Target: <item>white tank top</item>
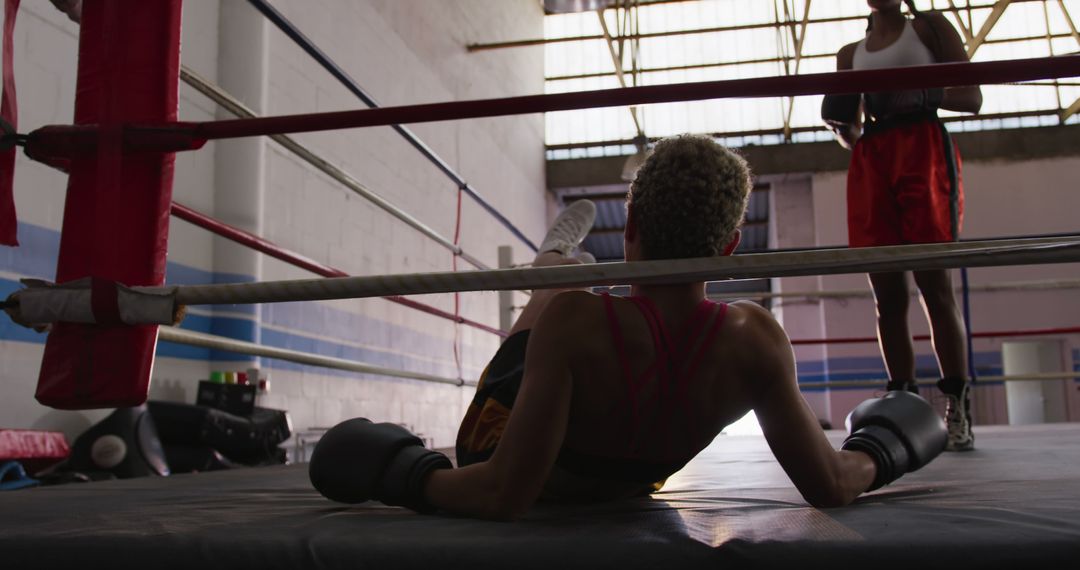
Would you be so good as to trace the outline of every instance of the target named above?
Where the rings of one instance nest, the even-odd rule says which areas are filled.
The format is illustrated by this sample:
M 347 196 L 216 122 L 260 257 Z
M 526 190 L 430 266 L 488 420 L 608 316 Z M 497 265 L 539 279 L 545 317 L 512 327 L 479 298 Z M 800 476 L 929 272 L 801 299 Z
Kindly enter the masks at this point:
M 912 24 L 912 20 L 907 20 L 899 37 L 891 44 L 879 50 L 869 52 L 866 48 L 866 37 L 858 43 L 853 54 L 852 69 L 870 69 L 935 64 L 935 58 L 930 49 L 923 44 Z M 880 114 L 884 116 L 906 112 L 918 107 L 922 101 L 922 91 L 904 91 L 885 94 L 871 94 L 868 98 L 868 104 L 872 113 L 876 110 Z
M 907 20 L 899 38 L 885 48 L 871 52 L 866 49 L 866 37 L 858 43 L 853 56 L 853 69 L 870 69 L 931 64 L 935 62 L 934 54 L 924 45 L 914 28 L 911 20 Z

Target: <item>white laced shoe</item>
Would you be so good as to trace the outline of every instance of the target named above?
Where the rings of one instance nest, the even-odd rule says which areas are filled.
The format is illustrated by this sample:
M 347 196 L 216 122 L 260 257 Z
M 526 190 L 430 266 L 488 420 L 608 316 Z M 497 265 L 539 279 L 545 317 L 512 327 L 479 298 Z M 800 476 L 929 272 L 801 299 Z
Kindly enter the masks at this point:
M 593 264 L 597 262 L 597 261 L 594 255 L 586 251 L 582 251 L 573 256 L 584 264 Z
M 583 241 L 591 229 L 595 220 L 596 212 L 596 205 L 591 200 L 581 199 L 573 202 L 558 215 L 551 226 L 539 248 L 540 253 L 554 251 L 566 256 Z
M 945 395 L 947 399 L 945 418 L 948 430 L 948 437 L 946 447 L 946 451 L 969 451 L 974 449 L 974 437 L 971 425 L 970 400 L 970 383 L 965 382 L 960 394 L 956 395 L 946 392 Z

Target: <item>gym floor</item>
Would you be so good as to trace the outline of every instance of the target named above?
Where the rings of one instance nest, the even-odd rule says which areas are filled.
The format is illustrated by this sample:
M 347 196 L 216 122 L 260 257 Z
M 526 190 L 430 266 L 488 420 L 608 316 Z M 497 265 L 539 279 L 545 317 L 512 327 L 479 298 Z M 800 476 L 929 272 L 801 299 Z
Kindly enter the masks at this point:
M 1022 427 L 993 426 L 977 428 L 977 451 L 945 454 L 925 468 L 842 509 L 819 510 L 806 506 L 759 436 L 721 436 L 652 498 L 585 506 L 539 505 L 525 519 L 512 524 L 416 514 L 408 510 L 371 503 L 349 507 L 328 502 L 311 488 L 303 465 L 58 486 L 5 494 L 0 502 L 0 547 L 5 565 L 15 568 L 76 566 L 120 568 L 407 568 L 434 564 L 449 568 L 573 568 L 818 567 L 825 564 L 864 567 L 972 568 L 1039 567 L 1080 558 L 1080 424 L 1059 424 Z M 843 434 L 834 430 L 829 436 L 837 445 Z

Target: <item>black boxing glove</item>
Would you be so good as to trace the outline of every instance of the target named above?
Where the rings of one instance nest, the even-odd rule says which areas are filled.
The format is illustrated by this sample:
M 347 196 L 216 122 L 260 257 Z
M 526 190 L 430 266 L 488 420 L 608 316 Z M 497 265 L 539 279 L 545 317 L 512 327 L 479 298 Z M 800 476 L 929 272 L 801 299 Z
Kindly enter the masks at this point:
M 940 108 L 944 98 L 945 89 L 941 88 L 927 88 L 922 90 L 923 99 L 922 100 L 922 109 L 928 111 L 936 111 Z
M 861 94 L 854 94 L 829 94 L 824 96 L 821 108 L 821 117 L 829 126 L 842 128 L 857 123 L 861 100 Z
M 936 112 L 941 106 L 944 96 L 944 88 L 927 88 L 923 89 L 867 93 L 866 98 L 866 107 L 869 114 L 877 120 L 885 120 L 899 116 L 913 114 L 926 114 Z
M 929 462 L 944 450 L 947 439 L 947 429 L 944 422 L 927 402 L 917 395 L 904 391 L 892 391 L 880 398 L 867 400 L 858 405 L 847 418 L 849 433 L 842 446 L 844 450 L 864 452 L 872 458 L 877 468 L 875 479 L 869 490 L 874 490 L 895 480 L 905 473 L 915 471 Z
M 422 485 L 432 470 L 452 468 L 451 462 L 445 455 L 425 448 L 422 441 L 403 427 L 388 423 L 373 423 L 361 417 L 340 423 L 328 431 L 319 441 L 313 451 L 309 467 L 309 477 L 316 490 L 329 499 L 345 503 L 358 503 L 373 499 L 378 500 L 388 505 L 403 506 L 422 513 L 432 512 L 436 509 L 425 500 Z

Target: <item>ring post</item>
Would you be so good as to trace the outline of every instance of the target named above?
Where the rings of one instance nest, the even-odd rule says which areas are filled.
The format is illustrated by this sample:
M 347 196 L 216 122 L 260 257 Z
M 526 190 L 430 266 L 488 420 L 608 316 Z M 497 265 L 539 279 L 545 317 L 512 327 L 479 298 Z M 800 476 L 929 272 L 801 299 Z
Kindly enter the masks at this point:
M 132 122 L 165 123 L 177 121 L 181 10 L 182 0 L 133 1 L 99 0 L 83 4 L 74 121 L 79 125 L 95 125 L 96 149 L 72 156 L 56 274 L 59 284 L 89 276 L 136 286 L 156 286 L 164 283 L 173 174 L 174 154 L 155 152 L 132 153 L 125 150 L 123 126 Z M 75 409 L 136 406 L 146 401 L 159 328 L 151 324 L 131 327 L 57 323 L 47 338 L 36 394 L 37 401 L 54 408 Z

